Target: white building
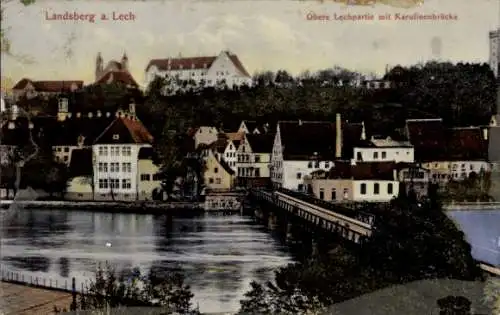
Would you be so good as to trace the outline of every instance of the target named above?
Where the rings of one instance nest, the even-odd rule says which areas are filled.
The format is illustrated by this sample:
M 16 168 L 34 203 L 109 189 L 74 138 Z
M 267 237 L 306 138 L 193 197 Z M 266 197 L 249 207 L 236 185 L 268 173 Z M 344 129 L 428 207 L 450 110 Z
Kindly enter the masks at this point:
M 410 142 L 406 141 L 396 141 L 388 137 L 384 139 L 376 139 L 372 137 L 370 140 L 362 142 L 354 148 L 354 158 L 358 161 L 370 162 L 393 161 L 397 163 L 401 162 L 414 163 L 414 149 Z
M 489 50 L 490 48 L 489 57 L 489 64 L 495 75 L 495 77 L 498 77 L 500 72 L 500 27 L 498 30 L 492 31 L 489 32 Z
M 343 129 L 340 114 L 337 114 L 336 122 L 292 121 L 282 121 L 278 122 L 271 159 L 271 180 L 275 188 L 283 188 L 293 190 L 304 190 L 304 177 L 318 170 L 329 170 L 333 165 L 333 161 L 344 158 L 343 152 L 352 150 L 345 147 Z
M 264 134 L 253 134 L 245 134 L 245 137 L 238 149 L 237 154 L 237 176 L 240 178 L 257 178 L 261 177 L 268 178 L 270 177 L 270 171 L 271 153 L 273 149 L 274 135 Z
M 200 126 L 196 131 L 193 137 L 195 142 L 195 148 L 198 148 L 200 144 L 204 144 L 208 146 L 216 141 L 217 141 L 219 132 L 218 131 L 216 127 L 208 126 Z
M 92 147 L 94 175 L 95 200 L 134 200 L 138 199 L 139 174 L 138 171 L 138 158 L 139 150 L 144 147 L 151 147 L 153 137 L 138 119 L 132 118 L 118 117 L 109 125 L 95 141 Z
M 400 186 L 395 162 L 362 162 L 358 163 L 353 160 L 352 162 L 336 162 L 334 167 L 328 172 L 320 174 L 315 174 L 306 178 L 305 182 L 307 186 L 307 190 L 318 198 L 323 200 L 337 202 L 388 202 L 399 194 Z
M 216 87 L 224 82 L 230 89 L 234 86 L 251 85 L 252 79 L 239 59 L 237 55 L 233 54 L 228 51 L 223 51 L 217 56 L 191 57 L 183 57 L 159 59 L 155 59 L 151 60 L 145 70 L 146 87 L 158 76 L 163 77 L 168 76 L 169 78 L 176 79 L 189 83 L 191 81 L 198 85 L 208 86 Z M 176 83 L 172 90 L 176 90 L 181 87 Z

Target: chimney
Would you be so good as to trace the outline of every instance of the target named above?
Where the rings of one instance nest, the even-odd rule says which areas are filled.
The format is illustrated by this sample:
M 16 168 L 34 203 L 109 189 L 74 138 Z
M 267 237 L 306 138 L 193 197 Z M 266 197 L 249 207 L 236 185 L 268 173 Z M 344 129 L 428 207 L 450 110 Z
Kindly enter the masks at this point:
M 337 159 L 340 159 L 342 155 L 342 128 L 341 123 L 342 123 L 341 119 L 341 115 L 342 114 L 338 113 L 336 115 L 336 121 L 335 125 L 336 129 L 336 142 L 335 155 Z
M 484 128 L 483 131 L 483 138 L 484 140 L 488 140 L 488 128 Z
M 362 125 L 361 141 L 362 140 L 366 140 L 366 133 L 365 124 L 363 120 Z
M 298 123 L 300 127 L 301 125 L 302 127 L 302 120 L 299 119 Z
M 397 174 L 397 170 L 395 169 L 393 169 L 393 180 L 397 181 L 398 179 Z

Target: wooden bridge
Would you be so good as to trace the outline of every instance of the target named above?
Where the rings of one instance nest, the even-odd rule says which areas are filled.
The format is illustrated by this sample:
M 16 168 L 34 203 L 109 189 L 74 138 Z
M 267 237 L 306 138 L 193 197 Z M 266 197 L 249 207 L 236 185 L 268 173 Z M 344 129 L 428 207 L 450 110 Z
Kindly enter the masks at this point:
M 344 238 L 356 243 L 360 243 L 367 238 L 371 236 L 374 217 L 371 215 L 353 210 L 342 209 L 333 204 L 329 203 L 330 206 L 324 205 L 319 205 L 315 202 L 305 201 L 306 198 L 296 193 L 284 191 L 285 190 L 271 192 L 255 189 L 250 193 L 258 199 L 266 201 L 292 214 L 305 220 L 326 231 L 339 234 Z

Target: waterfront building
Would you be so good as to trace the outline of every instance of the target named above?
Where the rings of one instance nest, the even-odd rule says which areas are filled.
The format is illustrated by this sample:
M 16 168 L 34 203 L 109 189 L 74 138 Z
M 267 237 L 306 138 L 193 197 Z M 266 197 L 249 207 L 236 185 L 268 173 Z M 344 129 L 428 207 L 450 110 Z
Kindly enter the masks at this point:
M 213 150 L 209 148 L 206 152 L 207 156 L 204 160 L 204 183 L 206 188 L 210 190 L 229 190 L 234 187 L 235 172 L 231 168 L 224 159 L 217 159 Z
M 236 153 L 237 155 L 237 172 L 238 182 L 246 186 L 252 183 L 259 184 L 256 182 L 266 182 L 270 180 L 270 165 L 275 135 L 272 134 L 246 133 Z
M 318 170 L 328 170 L 332 167 L 335 160 L 350 160 L 352 157 L 354 144 L 361 139 L 362 127 L 361 123 L 357 124 L 342 122 L 340 114 L 337 114 L 335 122 L 319 121 L 279 121 L 273 145 L 270 174 L 271 180 L 275 188 L 284 188 L 294 190 L 304 191 L 304 177 Z
M 97 138 L 92 146 L 93 154 L 93 163 L 94 175 L 93 182 L 95 189 L 95 200 L 135 200 L 139 199 L 139 179 L 138 158 L 140 149 L 146 147 L 150 147 L 153 142 L 153 138 L 149 132 L 139 120 L 134 116 L 129 117 L 121 116 L 115 119 Z
M 353 161 L 336 161 L 333 166 L 329 171 L 319 170 L 310 175 L 306 176 L 305 181 L 307 192 L 312 194 L 318 199 L 335 202 L 388 202 L 399 194 L 400 185 L 398 179 L 397 166 L 395 162 L 359 162 Z
M 139 149 L 138 158 L 138 173 L 139 177 L 138 182 L 138 200 L 162 200 L 161 194 L 162 194 L 160 167 L 158 163 L 157 158 L 152 147 L 143 147 Z

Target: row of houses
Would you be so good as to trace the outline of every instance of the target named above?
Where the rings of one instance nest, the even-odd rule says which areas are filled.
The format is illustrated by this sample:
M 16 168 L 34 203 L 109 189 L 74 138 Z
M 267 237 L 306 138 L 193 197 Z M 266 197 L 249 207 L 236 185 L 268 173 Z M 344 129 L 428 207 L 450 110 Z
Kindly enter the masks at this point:
M 444 184 L 469 178 L 473 173 L 477 175 L 492 171 L 488 153 L 493 146 L 489 135 L 499 128 L 494 118 L 489 126 L 446 129 L 441 119 L 408 119 L 400 132 L 391 138 L 367 134 L 364 122 L 354 123 L 346 121 L 338 114 L 335 121 L 279 121 L 275 124 L 242 121 L 237 130 L 224 130 L 211 126 L 203 126 L 187 131 L 183 152 L 204 161 L 203 183 L 208 190 L 230 190 L 237 187 L 260 186 L 281 188 L 315 194 L 319 199 L 339 201 L 386 201 L 399 194 L 401 188 L 414 190 L 418 196 L 425 196 L 429 182 Z M 71 177 L 66 196 L 71 199 L 120 200 L 146 200 L 162 198 L 161 180 L 153 149 L 154 139 L 135 114 L 135 106 L 132 102 L 128 109 L 112 113 L 88 113 L 84 115 L 68 115 L 63 121 L 55 117 L 38 116 L 28 120 L 11 111 L 11 118 L 2 125 L 2 161 L 8 161 L 8 154 L 13 147 L 28 144 L 30 132 L 38 138 L 50 139 L 55 159 L 69 167 Z
M 255 122 L 243 122 L 236 132 L 222 133 L 214 127 L 201 127 L 194 134 L 195 142 L 207 164 L 205 175 L 208 179 L 208 185 L 216 189 L 230 189 L 236 186 L 268 186 L 310 193 L 321 199 L 336 201 L 387 201 L 400 194 L 400 189 L 413 190 L 419 198 L 427 194 L 429 183 L 436 183 L 444 186 L 451 181 L 459 181 L 491 172 L 492 164 L 488 159 L 488 153 L 495 143 L 489 139 L 489 133 L 496 133 L 498 128 L 494 119 L 490 126 L 459 128 L 445 128 L 442 119 L 408 119 L 398 139 L 387 137 L 367 136 L 364 123 L 350 123 L 343 120 L 338 114 L 335 122 L 319 121 L 279 121 L 274 129 L 255 126 Z

